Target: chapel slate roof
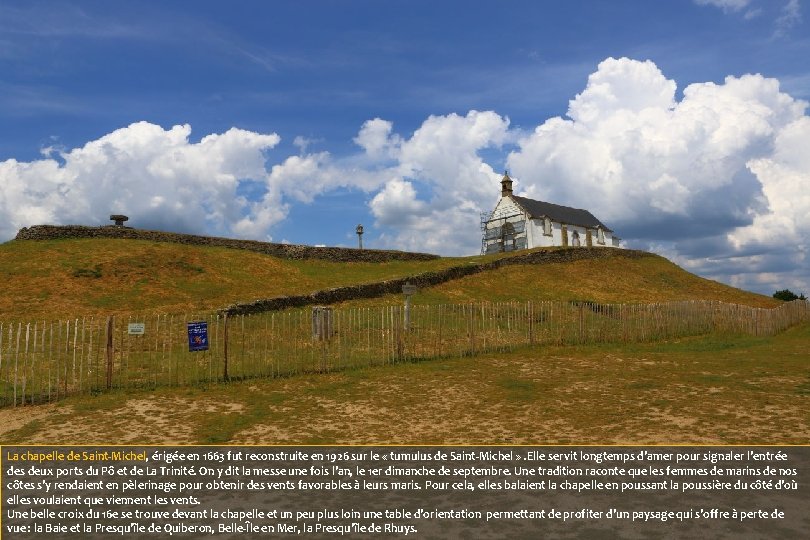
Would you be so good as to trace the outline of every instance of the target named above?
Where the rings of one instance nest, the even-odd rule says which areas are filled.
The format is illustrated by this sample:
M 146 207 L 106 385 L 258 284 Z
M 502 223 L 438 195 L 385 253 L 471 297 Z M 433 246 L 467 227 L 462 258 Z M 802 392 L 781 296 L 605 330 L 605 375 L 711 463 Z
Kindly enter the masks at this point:
M 530 218 L 537 218 L 548 217 L 552 220 L 561 223 L 592 228 L 600 227 L 607 232 L 613 232 L 588 211 L 583 209 L 578 209 L 523 197 L 512 195 L 512 199 L 526 211 Z

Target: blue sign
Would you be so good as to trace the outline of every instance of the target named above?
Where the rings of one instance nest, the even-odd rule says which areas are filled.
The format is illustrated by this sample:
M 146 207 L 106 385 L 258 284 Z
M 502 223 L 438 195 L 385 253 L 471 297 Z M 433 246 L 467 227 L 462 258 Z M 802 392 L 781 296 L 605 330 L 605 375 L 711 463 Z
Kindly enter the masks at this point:
M 187 322 L 188 331 L 189 351 L 191 352 L 208 350 L 209 346 L 207 326 L 207 322 Z

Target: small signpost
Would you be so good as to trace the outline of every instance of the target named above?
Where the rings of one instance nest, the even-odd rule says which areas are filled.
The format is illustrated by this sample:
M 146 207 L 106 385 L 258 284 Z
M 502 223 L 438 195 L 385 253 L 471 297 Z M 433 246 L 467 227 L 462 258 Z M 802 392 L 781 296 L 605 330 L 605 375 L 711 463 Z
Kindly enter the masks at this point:
M 203 351 L 208 350 L 209 346 L 207 324 L 207 322 L 201 321 L 197 322 L 191 322 L 187 323 L 188 333 L 189 352 Z
M 145 335 L 145 323 L 128 323 L 128 335 Z

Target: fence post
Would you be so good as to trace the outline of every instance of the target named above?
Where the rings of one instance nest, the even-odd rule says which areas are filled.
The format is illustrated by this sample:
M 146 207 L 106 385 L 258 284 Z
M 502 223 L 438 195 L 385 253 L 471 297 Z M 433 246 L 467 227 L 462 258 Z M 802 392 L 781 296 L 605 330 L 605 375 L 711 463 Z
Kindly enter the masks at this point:
M 627 316 L 625 304 L 620 304 L 620 318 L 622 330 L 622 342 L 626 344 L 628 340 L 627 321 Z
M 579 343 L 585 343 L 584 326 L 584 302 L 579 302 Z
M 226 382 L 229 379 L 228 372 L 228 314 L 229 313 L 225 312 L 223 322 L 223 350 L 224 362 L 223 377 Z
M 112 386 L 113 367 L 114 357 L 113 330 L 114 326 L 114 316 L 108 316 L 106 326 L 106 388 L 109 390 Z
M 395 333 L 395 361 L 400 362 L 404 359 L 403 336 L 403 316 L 400 316 L 399 310 L 400 310 L 399 306 L 392 306 L 392 311 L 397 312 L 395 315 L 392 322 L 393 329 Z
M 472 302 L 469 306 L 469 316 L 468 320 L 470 340 L 470 355 L 475 355 L 475 345 L 474 326 L 474 322 L 473 305 Z
M 15 353 L 14 377 L 13 400 L 13 406 L 16 407 L 17 403 L 17 395 L 18 373 L 19 354 L 20 342 L 21 331 L 22 323 L 18 323 L 18 327 L 17 331 Z

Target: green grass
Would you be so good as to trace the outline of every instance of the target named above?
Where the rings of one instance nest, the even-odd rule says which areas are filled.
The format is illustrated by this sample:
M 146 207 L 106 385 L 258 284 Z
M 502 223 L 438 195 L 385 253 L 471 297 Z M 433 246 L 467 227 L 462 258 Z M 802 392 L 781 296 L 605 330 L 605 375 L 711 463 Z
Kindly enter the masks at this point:
M 502 387 L 505 391 L 505 399 L 510 402 L 519 403 L 533 402 L 539 397 L 538 392 L 538 384 L 532 380 L 523 378 L 505 377 L 498 380 L 498 385 Z
M 30 437 L 35 436 L 40 433 L 43 428 L 43 422 L 38 420 L 34 420 L 29 422 L 22 427 L 12 432 L 11 436 L 20 440 L 24 440 Z
M 199 423 L 200 427 L 197 430 L 197 436 L 202 444 L 224 444 L 230 442 L 236 434 L 245 429 L 249 428 L 267 417 L 267 413 L 268 409 L 260 404 L 254 404 L 239 413 L 223 414 L 217 414 L 215 418 L 204 419 Z

